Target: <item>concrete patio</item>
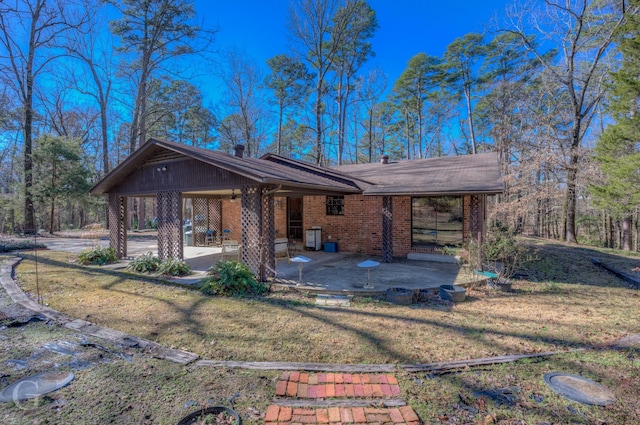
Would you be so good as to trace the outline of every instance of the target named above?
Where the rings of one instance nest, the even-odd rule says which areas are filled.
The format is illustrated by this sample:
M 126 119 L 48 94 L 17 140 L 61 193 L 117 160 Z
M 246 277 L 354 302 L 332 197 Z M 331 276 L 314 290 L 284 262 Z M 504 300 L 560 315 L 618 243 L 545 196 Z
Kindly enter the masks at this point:
M 475 279 L 455 263 L 448 263 L 402 259 L 394 259 L 394 263 L 383 263 L 380 258 L 352 253 L 331 253 L 320 251 L 307 251 L 298 249 L 296 253 L 312 260 L 302 265 L 302 281 L 298 282 L 299 272 L 299 264 L 285 259 L 279 259 L 276 266 L 277 275 L 273 283 L 277 285 L 284 285 L 303 291 L 340 294 L 357 294 L 362 295 L 384 293 L 388 288 L 400 287 L 414 290 L 419 289 L 436 288 L 442 285 L 465 285 Z M 178 283 L 195 284 L 203 277 L 211 266 L 222 259 L 222 250 L 219 246 L 205 247 L 184 246 L 185 260 L 194 272 L 191 276 L 173 279 Z M 108 246 L 108 240 L 100 239 L 53 238 L 48 237 L 39 240 L 50 249 L 77 253 L 94 245 Z M 128 251 L 130 256 L 134 257 L 150 251 L 157 256 L 157 243 L 151 238 L 134 239 L 128 240 Z M 357 265 L 366 260 L 380 262 L 379 266 L 371 268 L 370 281 L 373 288 L 366 288 L 368 270 Z

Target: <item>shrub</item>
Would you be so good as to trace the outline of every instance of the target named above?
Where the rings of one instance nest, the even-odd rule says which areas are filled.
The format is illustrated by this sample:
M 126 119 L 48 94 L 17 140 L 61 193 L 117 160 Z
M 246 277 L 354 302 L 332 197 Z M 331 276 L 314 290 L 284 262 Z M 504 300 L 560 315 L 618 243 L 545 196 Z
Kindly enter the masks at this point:
M 228 295 L 232 296 L 251 295 L 261 295 L 268 291 L 268 287 L 264 284 L 257 281 L 248 266 L 240 262 L 233 260 L 221 261 L 212 267 L 208 271 L 209 276 L 201 281 L 199 285 L 200 290 L 207 295 Z
M 0 241 L 0 253 L 4 252 L 8 252 L 18 250 L 28 250 L 36 248 L 47 248 L 44 244 L 39 243 L 34 245 L 33 241 L 27 240 L 15 241 L 17 240 L 6 240 L 4 241 Z
M 147 253 L 135 258 L 131 260 L 127 268 L 132 271 L 139 273 L 150 273 L 155 272 L 159 269 L 160 261 L 158 257 L 153 256 L 152 252 L 147 252 Z
M 191 270 L 184 260 L 171 258 L 167 260 L 160 262 L 157 269 L 158 273 L 163 275 L 176 276 L 184 276 L 190 274 Z
M 118 261 L 114 248 L 97 246 L 81 252 L 78 257 L 78 263 L 82 265 L 103 265 L 116 262 Z
M 531 260 L 531 256 L 526 247 L 516 237 L 516 231 L 512 230 L 505 226 L 497 225 L 491 228 L 482 246 L 483 250 L 483 258 L 485 265 L 491 268 L 491 264 L 498 262 L 502 263 L 502 270 L 493 270 L 498 272 L 501 278 L 507 279 L 513 276 L 519 268 Z

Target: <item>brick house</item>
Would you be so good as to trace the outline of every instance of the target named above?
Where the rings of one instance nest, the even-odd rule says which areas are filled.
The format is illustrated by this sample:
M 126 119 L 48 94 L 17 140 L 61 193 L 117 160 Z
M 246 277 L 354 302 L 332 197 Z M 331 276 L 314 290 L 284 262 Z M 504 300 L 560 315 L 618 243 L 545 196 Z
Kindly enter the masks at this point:
M 205 231 L 213 230 L 219 234 L 225 229 L 242 244 L 242 260 L 263 280 L 273 275 L 275 269 L 274 240 L 280 237 L 291 237 L 306 244 L 307 229 L 320 227 L 320 243 L 332 242 L 341 251 L 377 255 L 388 262 L 413 252 L 434 252 L 440 246 L 460 246 L 471 237 L 481 239 L 485 231 L 486 196 L 502 193 L 503 186 L 497 156 L 493 153 L 392 162 L 385 157 L 378 163 L 326 168 L 272 154 L 257 158 L 242 157 L 243 146 L 237 147 L 235 155 L 155 139 L 151 139 L 91 188 L 91 193 L 108 195 L 109 201 L 110 244 L 121 258 L 126 256 L 126 197 L 155 197 L 158 211 L 158 251 L 161 258 L 183 258 L 183 202 L 189 198 L 195 244 L 203 243 Z

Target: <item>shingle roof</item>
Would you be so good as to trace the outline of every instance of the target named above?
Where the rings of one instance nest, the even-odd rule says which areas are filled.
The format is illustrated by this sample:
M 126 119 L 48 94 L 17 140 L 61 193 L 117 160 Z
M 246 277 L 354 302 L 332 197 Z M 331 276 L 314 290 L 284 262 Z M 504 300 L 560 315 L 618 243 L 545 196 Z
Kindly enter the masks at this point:
M 125 179 L 147 159 L 156 154 L 161 150 L 168 151 L 191 158 L 245 177 L 262 184 L 280 184 L 284 190 L 297 190 L 301 192 L 309 190 L 343 193 L 362 193 L 366 195 L 417 195 L 485 193 L 493 194 L 502 192 L 503 187 L 497 155 L 493 153 L 393 162 L 386 164 L 379 163 L 348 165 L 332 168 L 326 168 L 269 153 L 261 158 L 241 158 L 222 152 L 199 148 L 178 143 L 154 139 L 150 139 L 93 187 L 90 192 L 94 194 L 108 193 L 112 188 Z
M 158 148 L 172 151 L 245 177 L 262 184 L 281 184 L 291 188 L 308 189 L 312 188 L 330 191 L 352 193 L 361 193 L 361 188 L 347 177 L 341 176 L 333 170 L 324 169 L 298 161 L 299 167 L 289 166 L 278 162 L 254 158 L 241 158 L 223 152 L 210 150 L 173 142 L 155 139 L 151 139 L 107 175 L 89 191 L 94 194 L 108 193 L 109 189 L 135 170 L 144 160 L 156 153 Z
M 476 193 L 495 194 L 503 192 L 503 184 L 499 166 L 498 158 L 496 153 L 483 153 L 474 155 L 464 155 L 392 162 L 386 164 L 378 163 L 347 165 L 334 168 L 339 172 L 357 179 L 361 179 L 371 184 L 362 192 L 366 195 L 388 195 L 395 194 L 418 195 L 432 195 L 449 193 L 454 194 L 471 194 Z

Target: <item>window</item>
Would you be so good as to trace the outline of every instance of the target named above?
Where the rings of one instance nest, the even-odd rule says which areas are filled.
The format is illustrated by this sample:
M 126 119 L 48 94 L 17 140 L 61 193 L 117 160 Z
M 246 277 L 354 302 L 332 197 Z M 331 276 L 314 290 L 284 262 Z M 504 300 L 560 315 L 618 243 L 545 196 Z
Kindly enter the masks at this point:
M 442 196 L 438 197 L 416 197 L 412 198 L 412 245 L 461 245 L 463 241 L 463 198 L 456 196 Z
M 326 196 L 326 215 L 344 215 L 344 196 Z

